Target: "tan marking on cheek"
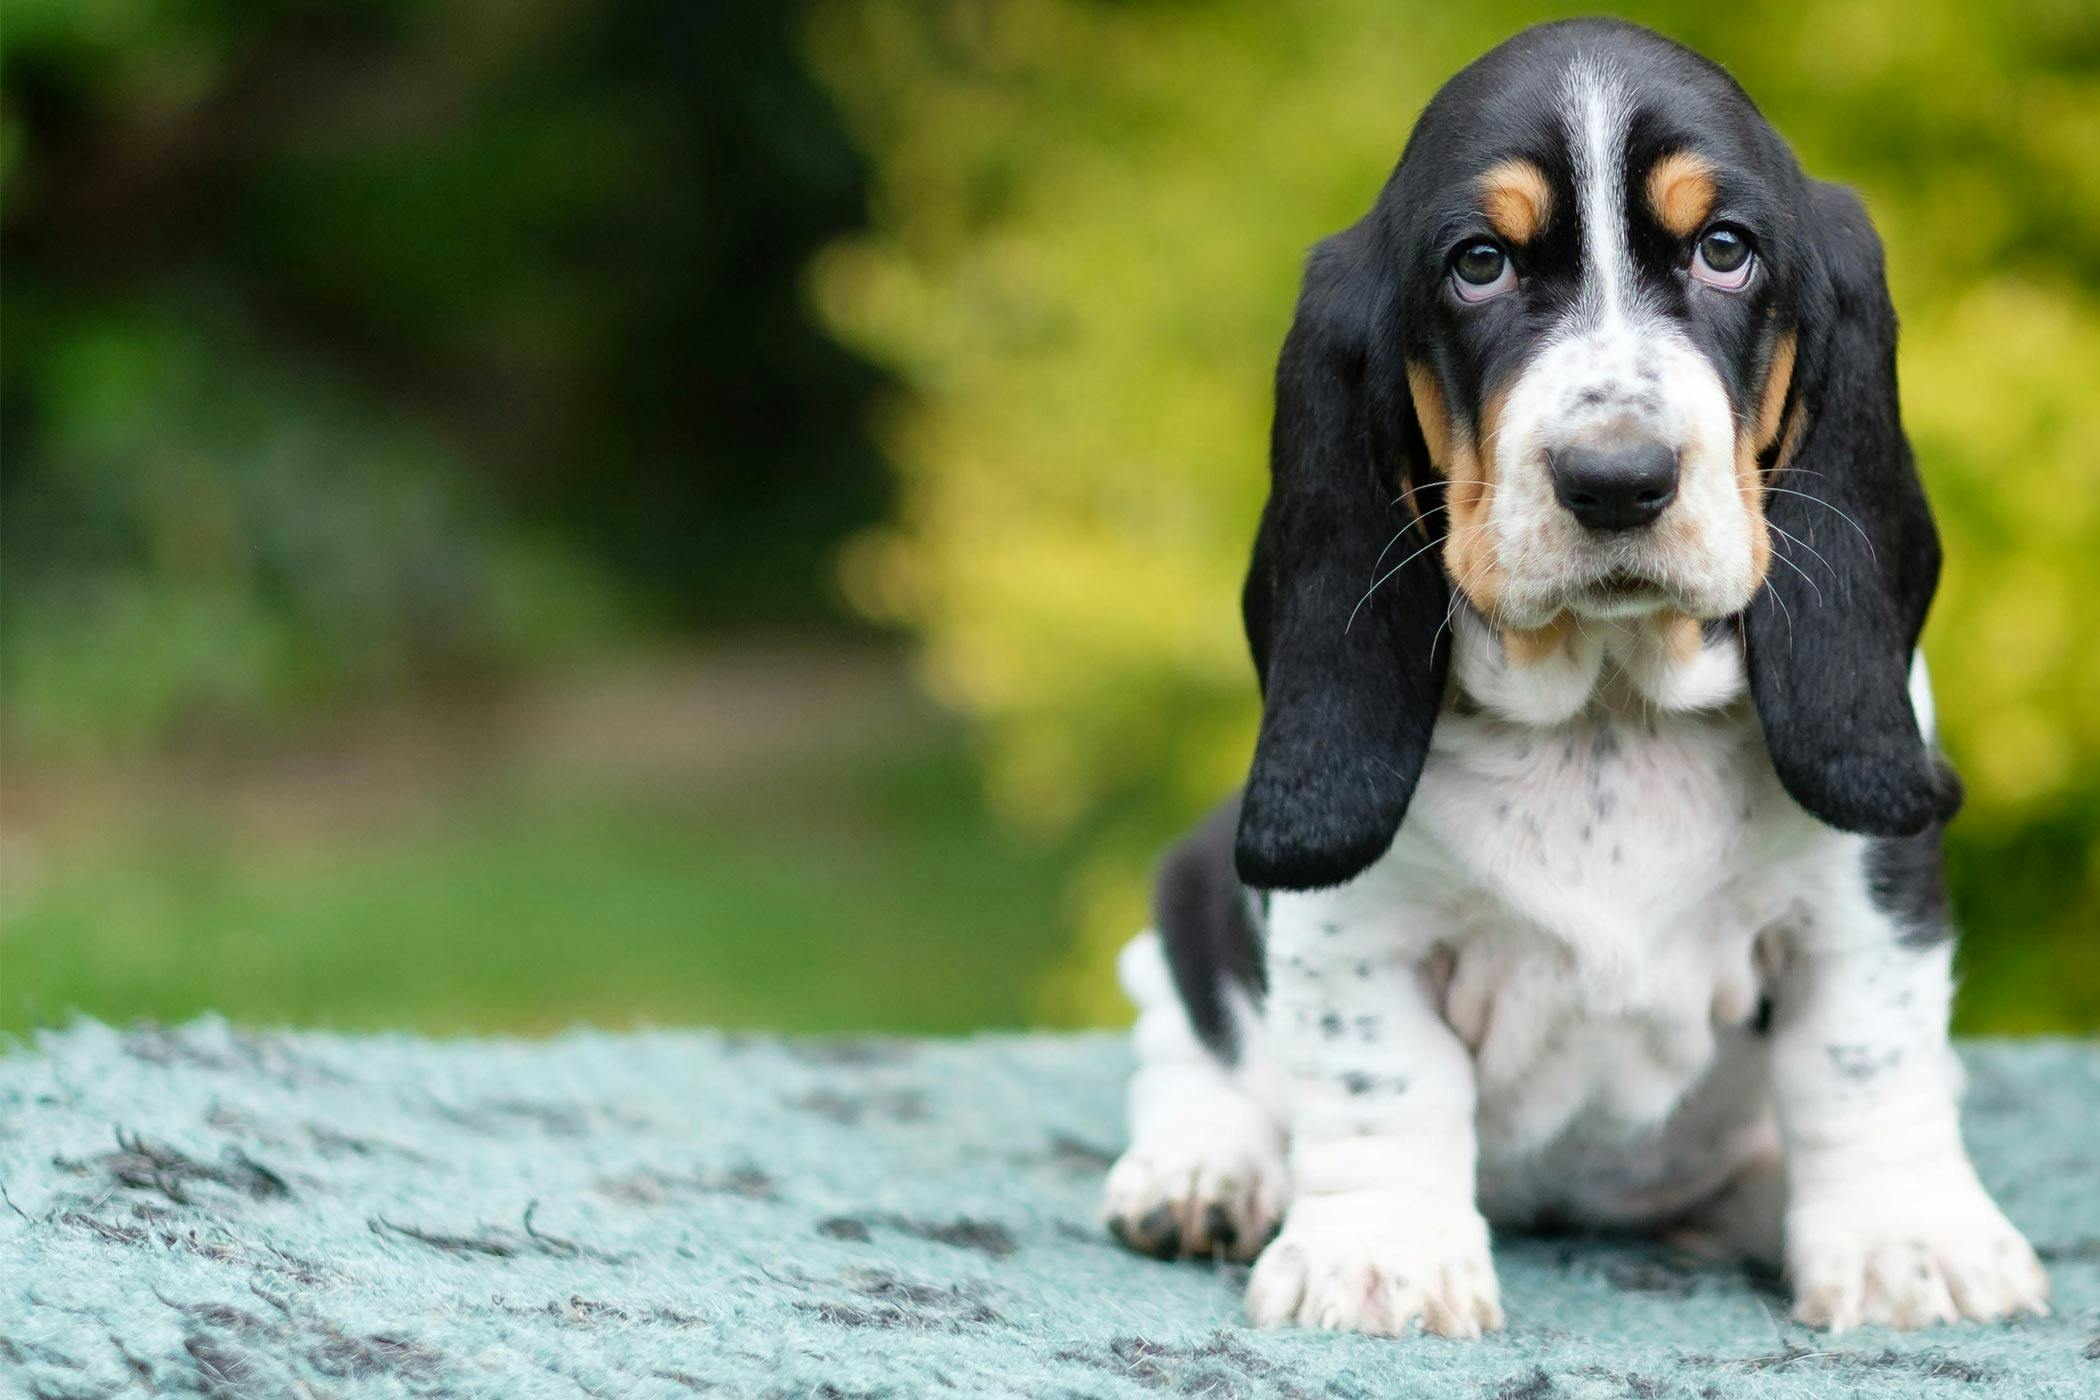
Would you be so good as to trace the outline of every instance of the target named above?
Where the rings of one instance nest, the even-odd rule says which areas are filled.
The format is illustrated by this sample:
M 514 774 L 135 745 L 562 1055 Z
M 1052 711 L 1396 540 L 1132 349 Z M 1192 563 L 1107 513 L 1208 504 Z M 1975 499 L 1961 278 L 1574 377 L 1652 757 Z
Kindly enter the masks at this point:
M 1784 470 L 1797 453 L 1805 427 L 1805 416 L 1798 400 L 1788 413 L 1783 432 L 1783 439 L 1774 463 L 1774 474 Z
M 1679 238 L 1689 238 L 1703 226 L 1715 202 L 1717 195 L 1712 164 L 1697 153 L 1680 151 L 1664 156 L 1651 168 L 1646 184 L 1649 205 L 1663 227 Z
M 1761 587 L 1768 572 L 1772 545 L 1770 534 L 1765 522 L 1763 504 L 1763 482 L 1759 467 L 1759 453 L 1751 430 L 1738 430 L 1735 454 L 1735 474 L 1738 495 L 1747 518 L 1751 560 L 1751 582 L 1753 588 Z
M 1500 420 L 1509 392 L 1505 389 L 1492 393 L 1482 408 L 1478 441 L 1458 439 L 1449 471 L 1449 527 L 1444 554 L 1447 573 L 1482 613 L 1493 617 L 1507 583 L 1487 526 L 1495 483 L 1494 457 Z
M 1449 420 L 1441 390 L 1433 373 L 1427 366 L 1416 362 L 1406 364 L 1406 375 L 1419 426 L 1432 464 L 1440 472 L 1446 471 L 1450 453 Z
M 1769 448 L 1778 435 L 1790 387 L 1796 352 L 1796 335 L 1790 331 L 1781 335 L 1775 345 L 1769 366 L 1757 422 L 1757 448 L 1761 452 Z
M 1535 163 L 1522 159 L 1509 159 L 1498 164 L 1480 176 L 1479 187 L 1483 213 L 1499 235 L 1510 244 L 1523 245 L 1533 241 L 1551 218 L 1552 190 L 1544 174 Z
M 1772 543 L 1764 516 L 1764 482 L 1758 466 L 1761 456 L 1779 436 L 1795 361 L 1797 342 L 1794 332 L 1785 332 L 1776 342 L 1769 364 L 1754 433 L 1739 433 L 1736 454 L 1737 487 L 1748 521 L 1753 586 L 1761 586 L 1769 569 Z M 1790 440 L 1798 435 L 1798 421 L 1787 425 Z
M 1450 456 L 1449 428 L 1443 397 L 1432 371 L 1423 364 L 1408 362 L 1406 372 L 1410 395 L 1431 467 L 1441 475 Z M 1433 498 L 1425 502 L 1421 493 L 1425 489 L 1434 490 L 1434 482 L 1418 482 L 1404 464 L 1400 476 L 1401 501 L 1408 511 L 1411 531 L 1427 545 L 1434 537 L 1426 513 L 1441 504 Z
M 1573 624 L 1567 613 L 1560 613 L 1540 629 L 1504 629 L 1502 633 L 1505 655 L 1510 664 L 1519 667 L 1533 666 L 1559 653 L 1566 644 L 1573 630 Z

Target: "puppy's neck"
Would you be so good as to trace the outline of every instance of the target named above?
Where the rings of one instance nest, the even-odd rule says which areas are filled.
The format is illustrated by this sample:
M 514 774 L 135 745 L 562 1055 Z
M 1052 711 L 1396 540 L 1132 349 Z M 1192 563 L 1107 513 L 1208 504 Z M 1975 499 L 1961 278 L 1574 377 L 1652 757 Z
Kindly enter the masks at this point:
M 1544 726 L 1563 724 L 1592 709 L 1679 713 L 1722 710 L 1746 695 L 1747 683 L 1740 644 L 1733 629 L 1708 631 L 1692 618 L 1666 611 L 1627 621 L 1584 620 L 1566 612 L 1545 628 L 1532 631 L 1501 630 L 1463 603 L 1453 618 L 1453 678 L 1459 693 L 1483 710 L 1509 721 Z

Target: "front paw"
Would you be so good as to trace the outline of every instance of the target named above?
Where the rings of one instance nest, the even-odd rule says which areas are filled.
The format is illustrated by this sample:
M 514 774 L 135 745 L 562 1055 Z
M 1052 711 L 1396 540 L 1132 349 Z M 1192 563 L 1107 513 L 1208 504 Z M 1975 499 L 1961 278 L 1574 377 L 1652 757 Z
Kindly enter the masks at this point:
M 1133 1250 L 1156 1257 L 1221 1255 L 1234 1259 L 1252 1259 L 1270 1239 L 1283 1215 L 1287 1196 L 1287 1171 L 1278 1145 L 1260 1133 L 1220 1134 L 1159 1139 L 1135 1145 L 1116 1162 L 1105 1183 L 1102 1214 L 1110 1232 Z
M 1472 1203 L 1418 1202 L 1396 1192 L 1376 1190 L 1301 1199 L 1292 1206 L 1280 1236 L 1257 1260 L 1246 1295 L 1247 1314 L 1258 1327 L 1296 1325 L 1390 1336 L 1404 1335 L 1413 1327 L 1445 1337 L 1470 1338 L 1502 1328 L 1503 1318 L 1486 1223 Z
M 2048 1313 L 2049 1281 L 2032 1249 L 1967 1171 L 1922 1181 L 1879 1181 L 1857 1191 L 1821 1191 L 1788 1209 L 1788 1260 L 1796 1297 L 1795 1318 L 1837 1332 L 1866 1323 L 1907 1329 L 1960 1319 L 1997 1320 L 2022 1312 Z

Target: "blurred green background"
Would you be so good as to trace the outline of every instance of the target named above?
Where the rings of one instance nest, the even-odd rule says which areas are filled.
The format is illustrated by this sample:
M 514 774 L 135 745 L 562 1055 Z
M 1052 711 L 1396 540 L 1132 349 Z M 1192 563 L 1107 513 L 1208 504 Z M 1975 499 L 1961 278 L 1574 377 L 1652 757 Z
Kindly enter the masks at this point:
M 1111 955 L 1140 921 L 1151 858 L 1243 772 L 1256 712 L 1234 601 L 1263 485 L 1269 378 L 1306 246 L 1362 212 L 1437 83 L 1546 7 L 1179 0 L 783 4 L 670 0 L 10 0 L 0 64 L 0 1029 L 83 1012 L 459 1030 L 649 1021 L 915 1030 L 1117 1021 Z M 2100 548 L 2100 10 L 2086 0 L 1859 0 L 1764 10 L 1667 2 L 1621 7 L 1728 65 L 1819 174 L 1857 185 L 1882 228 L 1901 312 L 1907 417 L 1949 550 L 1928 642 L 1947 741 L 1972 794 L 1950 843 L 1963 940 L 1965 1030 L 2100 1030 Z

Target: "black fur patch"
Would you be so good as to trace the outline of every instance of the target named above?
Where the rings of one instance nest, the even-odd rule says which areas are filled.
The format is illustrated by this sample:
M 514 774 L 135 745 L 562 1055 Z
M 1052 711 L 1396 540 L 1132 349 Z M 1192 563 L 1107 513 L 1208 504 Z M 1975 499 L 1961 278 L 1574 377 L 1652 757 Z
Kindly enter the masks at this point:
M 1194 1031 L 1205 1046 L 1227 1063 L 1236 1063 L 1240 1049 L 1223 994 L 1228 978 L 1258 1004 L 1266 990 L 1261 936 L 1248 895 L 1235 872 L 1232 846 L 1241 811 L 1237 797 L 1222 805 L 1166 857 L 1155 886 L 1154 917 L 1173 980 Z
M 1870 843 L 1864 860 L 1870 893 L 1875 905 L 1897 922 L 1904 946 L 1929 947 L 1952 937 L 1951 913 L 1946 881 L 1941 827 L 1937 824 L 1914 836 L 1880 838 Z

